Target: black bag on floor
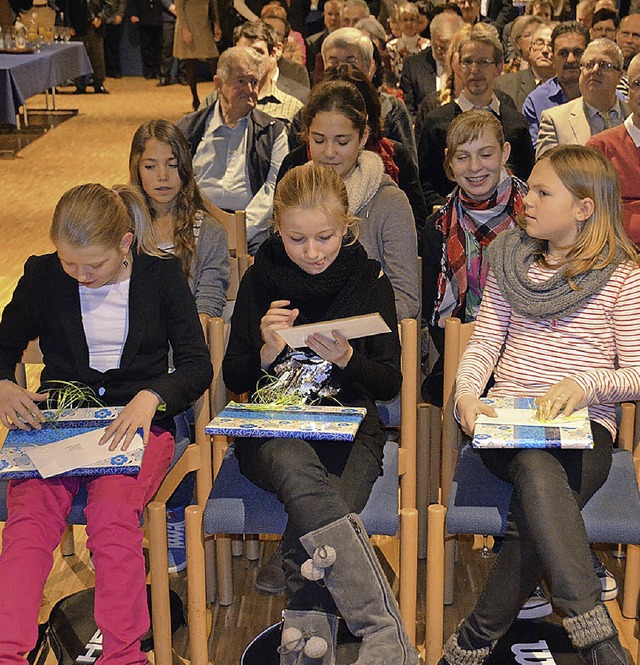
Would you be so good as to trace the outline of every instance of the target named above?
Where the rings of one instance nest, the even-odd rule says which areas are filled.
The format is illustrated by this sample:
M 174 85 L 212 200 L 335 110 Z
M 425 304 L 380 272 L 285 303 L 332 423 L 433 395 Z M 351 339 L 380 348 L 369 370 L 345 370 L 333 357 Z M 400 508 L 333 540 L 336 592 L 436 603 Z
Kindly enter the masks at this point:
M 91 588 L 73 594 L 62 599 L 55 604 L 51 611 L 48 622 L 39 626 L 38 645 L 26 658 L 31 665 L 43 665 L 50 648 L 61 665 L 90 665 L 96 662 L 102 652 L 102 636 L 94 621 L 94 611 L 95 589 Z M 178 594 L 170 590 L 171 630 L 173 634 L 180 626 L 186 625 L 182 602 Z M 153 649 L 153 637 L 151 630 L 142 638 L 142 650 L 146 652 Z M 151 588 L 147 585 L 147 595 L 150 612 L 151 612 Z

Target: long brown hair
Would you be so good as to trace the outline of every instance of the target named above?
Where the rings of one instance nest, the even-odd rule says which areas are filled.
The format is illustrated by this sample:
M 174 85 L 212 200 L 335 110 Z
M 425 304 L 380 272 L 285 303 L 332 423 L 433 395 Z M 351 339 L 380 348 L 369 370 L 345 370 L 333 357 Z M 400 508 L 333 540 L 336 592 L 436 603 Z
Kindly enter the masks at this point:
M 157 218 L 153 202 L 144 190 L 140 177 L 140 162 L 148 140 L 152 138 L 169 146 L 173 156 L 177 161 L 182 188 L 175 200 L 173 209 L 174 225 L 174 253 L 181 261 L 184 273 L 189 276 L 194 256 L 196 243 L 193 228 L 196 212 L 206 210 L 201 193 L 194 179 L 191 155 L 187 140 L 175 123 L 159 119 L 146 122 L 137 129 L 132 140 L 129 161 L 129 172 L 131 184 L 138 188 L 144 197 L 152 220 Z

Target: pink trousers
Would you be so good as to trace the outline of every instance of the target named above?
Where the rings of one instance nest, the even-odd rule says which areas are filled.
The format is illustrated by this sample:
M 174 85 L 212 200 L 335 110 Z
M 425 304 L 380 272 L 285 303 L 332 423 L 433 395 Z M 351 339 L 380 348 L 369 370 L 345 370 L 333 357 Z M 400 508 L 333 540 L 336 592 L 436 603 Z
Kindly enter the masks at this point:
M 87 520 L 87 546 L 93 554 L 95 573 L 95 620 L 103 636 L 103 654 L 99 662 L 103 665 L 146 665 L 149 661 L 140 648 L 140 639 L 150 627 L 146 590 L 146 579 L 140 522 L 144 506 L 151 500 L 168 470 L 172 459 L 174 440 L 169 432 L 153 427 L 138 476 L 112 475 L 94 477 L 35 479 L 10 482 L 7 493 L 8 518 L 2 536 L 2 552 L 0 556 L 0 664 L 26 663 L 24 656 L 36 645 L 38 618 L 44 586 L 53 564 L 53 551 L 60 542 L 73 499 L 83 484 L 87 485 L 88 497 L 85 512 Z

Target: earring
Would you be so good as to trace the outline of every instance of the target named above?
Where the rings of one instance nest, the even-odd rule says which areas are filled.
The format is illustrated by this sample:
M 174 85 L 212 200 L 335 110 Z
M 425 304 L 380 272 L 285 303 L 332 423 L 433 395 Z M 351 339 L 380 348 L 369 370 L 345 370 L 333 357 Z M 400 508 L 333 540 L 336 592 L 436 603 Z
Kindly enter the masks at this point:
M 129 262 L 127 258 L 125 257 L 122 262 L 123 267 L 127 268 L 129 264 Z

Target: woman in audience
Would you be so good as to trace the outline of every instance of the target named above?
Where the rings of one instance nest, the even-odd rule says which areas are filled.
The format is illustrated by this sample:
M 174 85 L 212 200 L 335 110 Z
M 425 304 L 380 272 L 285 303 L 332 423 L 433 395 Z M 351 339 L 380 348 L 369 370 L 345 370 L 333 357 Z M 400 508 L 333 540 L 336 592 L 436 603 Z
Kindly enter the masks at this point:
M 379 155 L 383 161 L 385 171 L 407 196 L 412 209 L 418 234 L 420 233 L 426 217 L 426 206 L 419 180 L 417 168 L 407 148 L 400 143 L 391 139 L 385 138 L 382 134 L 382 127 L 380 97 L 372 82 L 358 69 L 352 65 L 345 63 L 325 69 L 319 82 L 330 81 L 345 81 L 354 85 L 363 97 L 367 112 L 367 126 L 369 130 L 369 135 L 365 148 Z
M 402 72 L 404 61 L 409 55 L 418 53 L 428 48 L 430 44 L 429 40 L 420 35 L 420 15 L 415 3 L 405 2 L 396 6 L 395 11 L 395 18 L 399 31 L 399 35 L 387 42 L 386 49 L 389 54 L 392 68 L 399 81 Z
M 276 494 L 289 515 L 283 540 L 287 598 L 280 654 L 280 665 L 333 663 L 338 612 L 354 635 L 362 638 L 358 663 L 418 664 L 418 658 L 407 637 L 394 598 L 357 514 L 362 510 L 381 469 L 385 437 L 374 402 L 391 399 L 401 387 L 400 354 L 393 290 L 379 263 L 369 258 L 353 233 L 355 227 L 344 182 L 335 169 L 308 163 L 288 172 L 277 187 L 274 199 L 274 232 L 261 247 L 241 283 L 232 319 L 229 343 L 223 364 L 224 383 L 234 392 L 255 391 L 261 375 L 298 377 L 301 368 L 305 368 L 305 400 L 321 399 L 326 403 L 366 407 L 366 414 L 353 442 L 340 444 L 280 438 L 236 438 L 236 452 L 242 473 L 257 485 Z M 392 332 L 349 341 L 338 333 L 309 335 L 305 349 L 291 350 L 277 332 L 296 325 L 370 313 L 379 311 Z M 287 394 L 294 388 L 280 379 L 280 389 Z
M 9 481 L 7 493 L 8 519 L 3 530 L 0 560 L 0 663 L 21 663 L 36 644 L 42 592 L 74 498 L 82 488 L 87 488 L 87 547 L 92 551 L 95 570 L 95 619 L 102 636 L 102 661 L 114 663 L 147 664 L 139 639 L 150 629 L 140 520 L 144 506 L 155 494 L 171 463 L 174 449 L 173 418 L 201 395 L 212 379 L 211 363 L 191 293 L 177 258 L 161 258 L 145 221 L 146 207 L 141 195 L 131 187 L 108 189 L 96 183 L 74 187 L 63 195 L 55 210 L 49 235 L 57 252 L 29 258 L 0 324 L 0 420 L 6 428 L 40 429 L 46 417 L 39 408 L 55 381 L 76 381 L 92 389 L 107 406 L 126 406 L 106 430 L 99 443 L 104 446 L 105 457 L 127 448 L 139 429 L 146 445 L 140 472 L 135 476 L 118 474 L 89 477 L 60 477 Z M 37 337 L 44 357 L 41 389 L 35 394 L 16 385 L 14 370 L 29 342 Z M 169 374 L 168 351 L 171 345 L 175 370 Z
M 473 612 L 458 627 L 445 646 L 442 664 L 484 664 L 497 640 L 509 629 L 521 606 L 544 573 L 548 578 L 556 607 L 565 615 L 563 624 L 583 660 L 592 665 L 624 665 L 628 662 L 615 626 L 600 598 L 601 586 L 593 570 L 587 536 L 580 510 L 607 478 L 611 464 L 612 446 L 616 431 L 615 403 L 640 398 L 640 271 L 635 250 L 624 234 L 618 180 L 613 167 L 594 149 L 569 144 L 551 149 L 537 162 L 531 174 L 522 227 L 504 231 L 489 247 L 490 270 L 472 338 L 462 358 L 456 380 L 455 407 L 463 430 L 472 436 L 477 414 L 495 415 L 495 411 L 479 399 L 492 373 L 496 381 L 488 396 L 535 396 L 549 420 L 588 406 L 594 442 L 592 450 L 531 449 L 483 450 L 481 459 L 492 473 L 514 485 L 506 536 Z
M 284 157 L 279 177 L 295 165 L 307 162 L 309 158 L 316 164 L 330 166 L 343 178 L 348 192 L 351 213 L 362 219 L 360 241 L 370 257 L 378 260 L 393 285 L 399 321 L 403 318 L 416 318 L 419 311 L 419 284 L 417 262 L 417 244 L 415 223 L 409 202 L 405 195 L 385 172 L 385 165 L 379 155 L 365 149 L 369 136 L 366 106 L 362 96 L 351 83 L 340 81 L 328 81 L 314 87 L 303 111 L 303 139 L 306 143 Z
M 525 15 L 517 18 L 511 23 L 507 24 L 503 30 L 503 36 L 502 40 L 505 47 L 506 57 L 506 62 L 503 73 L 513 73 L 529 67 L 529 51 L 533 34 L 544 22 L 540 17 L 536 16 Z
M 472 110 L 458 116 L 448 130 L 445 165 L 448 177 L 457 183 L 444 206 L 427 220 L 421 237 L 423 320 L 428 322 L 431 336 L 439 356 L 423 387 L 424 396 L 429 402 L 440 405 L 442 401 L 444 327 L 446 318 L 454 316 L 464 321 L 474 321 L 480 305 L 489 267 L 486 257 L 486 249 L 499 233 L 514 226 L 517 218 L 524 210 L 523 199 L 527 191 L 526 185 L 506 170 L 511 147 L 505 140 L 501 123 L 492 113 L 482 110 Z
M 132 141 L 129 162 L 130 182 L 144 194 L 152 222 L 154 235 L 160 249 L 176 255 L 180 259 L 196 301 L 196 305 L 203 325 L 212 317 L 221 316 L 226 302 L 230 269 L 227 236 L 220 223 L 206 212 L 206 205 L 194 179 L 189 145 L 177 125 L 165 120 L 153 120 L 145 123 L 137 129 Z

